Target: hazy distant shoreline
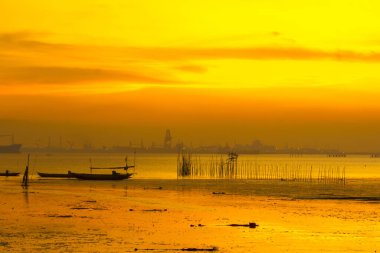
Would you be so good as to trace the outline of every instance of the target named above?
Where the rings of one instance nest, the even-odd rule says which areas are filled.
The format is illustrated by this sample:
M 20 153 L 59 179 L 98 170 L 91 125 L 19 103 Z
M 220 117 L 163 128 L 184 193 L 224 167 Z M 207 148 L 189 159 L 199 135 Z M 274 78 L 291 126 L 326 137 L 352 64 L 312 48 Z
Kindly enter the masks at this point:
M 20 153 L 53 153 L 51 154 L 58 153 L 127 153 L 131 154 L 135 153 L 140 154 L 177 154 L 180 152 L 177 150 L 145 150 L 130 148 L 132 149 L 47 149 L 29 148 L 25 147 L 27 148 L 22 148 Z M 375 158 L 380 156 L 379 152 L 356 151 L 358 152 L 332 152 L 324 151 L 306 152 L 298 151 L 291 152 L 284 150 L 280 150 L 275 152 L 247 152 L 241 151 L 236 153 L 243 155 L 287 155 L 291 156 L 306 155 L 324 155 L 334 157 L 343 157 L 347 155 L 367 155 Z M 235 152 L 237 150 L 230 149 L 226 150 L 193 150 L 189 152 L 196 154 L 226 154 L 230 152 Z

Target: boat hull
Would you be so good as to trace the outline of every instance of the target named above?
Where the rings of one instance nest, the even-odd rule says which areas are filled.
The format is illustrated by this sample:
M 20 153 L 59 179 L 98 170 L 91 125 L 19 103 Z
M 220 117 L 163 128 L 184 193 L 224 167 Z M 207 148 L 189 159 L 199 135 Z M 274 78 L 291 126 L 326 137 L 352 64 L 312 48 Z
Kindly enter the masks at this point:
M 73 176 L 70 172 L 65 174 L 59 173 L 42 173 L 38 172 L 38 174 L 40 177 L 47 178 L 75 178 L 75 176 Z
M 130 178 L 132 175 L 131 173 L 123 174 L 117 174 L 119 173 L 111 174 L 92 174 L 76 173 L 72 173 L 73 176 L 79 179 L 84 180 L 122 180 Z
M 5 177 L 12 176 L 19 176 L 20 173 L 14 172 L 7 172 L 9 173 L 6 172 L 4 173 L 0 173 L 0 176 L 7 176 Z

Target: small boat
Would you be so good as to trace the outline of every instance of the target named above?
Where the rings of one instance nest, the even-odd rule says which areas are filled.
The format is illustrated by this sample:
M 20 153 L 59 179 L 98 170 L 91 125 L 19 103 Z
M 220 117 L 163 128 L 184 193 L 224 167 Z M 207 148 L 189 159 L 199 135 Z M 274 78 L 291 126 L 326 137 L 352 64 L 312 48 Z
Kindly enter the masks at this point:
M 74 177 L 83 180 L 122 180 L 130 178 L 133 174 L 132 173 L 128 173 L 124 174 L 118 173 L 116 171 L 112 171 L 112 173 L 110 174 L 96 174 L 78 173 L 71 173 Z
M 125 161 L 126 162 L 125 166 L 111 167 L 93 167 L 92 165 L 92 161 L 90 160 L 91 164 L 90 168 L 91 172 L 90 174 L 88 173 L 71 173 L 69 174 L 78 179 L 85 180 L 122 180 L 130 178 L 133 174 L 134 173 L 129 173 L 127 172 L 129 168 L 134 168 L 135 166 L 134 165 L 130 166 L 129 166 L 127 161 L 127 157 L 126 156 Z M 95 170 L 112 170 L 112 174 L 93 174 L 92 171 Z M 125 170 L 125 174 L 116 172 L 116 170 Z
M 10 172 L 7 170 L 6 169 L 5 173 L 0 173 L 0 176 L 6 176 L 4 177 L 13 176 L 19 176 L 20 173 L 16 172 Z
M 83 180 L 122 180 L 130 178 L 133 174 L 134 173 L 129 173 L 127 172 L 129 168 L 134 168 L 135 166 L 134 165 L 130 166 L 127 163 L 127 156 L 125 160 L 126 162 L 125 166 L 111 167 L 94 167 L 90 166 L 91 173 L 90 174 L 86 173 L 72 173 L 70 174 L 77 178 Z M 93 174 L 92 171 L 95 170 L 112 170 L 112 174 Z M 120 169 L 121 170 L 125 170 L 125 174 L 119 173 L 115 171 Z
M 75 178 L 75 177 L 71 171 L 67 171 L 69 172 L 65 174 L 61 173 L 46 173 L 38 172 L 38 174 L 40 177 L 49 178 Z

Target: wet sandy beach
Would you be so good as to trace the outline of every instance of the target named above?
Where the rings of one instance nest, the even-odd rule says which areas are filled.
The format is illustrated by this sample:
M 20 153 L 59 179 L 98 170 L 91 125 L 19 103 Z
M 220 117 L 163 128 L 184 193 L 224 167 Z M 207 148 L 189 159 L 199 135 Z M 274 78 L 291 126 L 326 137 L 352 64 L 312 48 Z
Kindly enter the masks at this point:
M 181 252 L 185 249 L 195 248 L 208 250 L 216 247 L 221 252 L 377 252 L 380 248 L 380 205 L 378 201 L 296 199 L 287 197 L 229 194 L 229 192 L 214 192 L 210 189 L 171 187 L 158 179 L 154 185 L 135 180 L 116 183 L 55 180 L 33 180 L 28 189 L 23 189 L 17 180 L 1 180 L 0 185 L 0 252 Z M 252 221 L 258 224 L 256 228 L 227 226 L 231 224 L 247 224 Z

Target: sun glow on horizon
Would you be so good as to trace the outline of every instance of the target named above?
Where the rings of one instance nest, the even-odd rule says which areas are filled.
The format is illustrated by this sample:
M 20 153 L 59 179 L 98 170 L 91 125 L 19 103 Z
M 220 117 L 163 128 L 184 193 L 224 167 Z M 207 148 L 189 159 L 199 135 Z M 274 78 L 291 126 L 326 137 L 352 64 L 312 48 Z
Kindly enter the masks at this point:
M 137 130 L 141 126 L 135 122 L 148 118 L 146 124 L 159 127 L 165 122 L 185 132 L 199 121 L 204 122 L 206 131 L 198 133 L 204 137 L 217 125 L 228 133 L 232 128 L 220 124 L 228 114 L 245 133 L 261 124 L 269 131 L 256 130 L 266 136 L 274 135 L 284 121 L 295 122 L 294 129 L 285 131 L 278 137 L 282 142 L 289 139 L 290 133 L 301 132 L 302 125 L 313 128 L 313 124 L 322 124 L 321 133 L 326 131 L 330 121 L 333 129 L 341 129 L 345 122 L 355 123 L 359 132 L 365 132 L 375 120 L 380 110 L 377 99 L 380 92 L 378 67 L 380 63 L 380 34 L 378 16 L 380 3 L 373 1 L 328 1 L 308 2 L 296 0 L 250 1 L 194 1 L 188 2 L 168 0 L 128 1 L 117 0 L 79 1 L 70 0 L 60 3 L 41 0 L 33 1 L 20 0 L 16 1 L 3 1 L 0 21 L 0 98 L 0 119 L 23 120 L 27 118 L 48 121 L 55 120 L 99 123 L 105 119 L 128 125 L 128 119 L 116 119 L 122 112 L 131 115 Z M 354 135 L 353 128 L 342 131 L 345 136 Z M 21 101 L 27 106 L 21 109 L 14 101 Z M 96 115 L 88 116 L 90 110 L 97 110 Z M 57 111 L 61 117 L 51 116 Z M 305 143 L 310 136 L 304 135 Z M 326 141 L 335 141 L 329 136 Z M 251 138 L 246 133 L 243 138 Z

